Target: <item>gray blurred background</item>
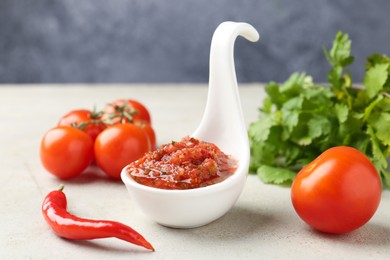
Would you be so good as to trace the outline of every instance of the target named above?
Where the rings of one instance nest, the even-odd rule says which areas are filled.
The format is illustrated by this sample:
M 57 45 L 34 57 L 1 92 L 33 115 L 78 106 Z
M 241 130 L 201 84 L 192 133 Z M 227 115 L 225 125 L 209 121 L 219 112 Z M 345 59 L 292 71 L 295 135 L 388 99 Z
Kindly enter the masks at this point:
M 357 58 L 351 69 L 355 81 L 361 81 L 364 70 L 364 61 L 366 56 L 374 52 L 390 54 L 390 0 L 231 0 L 27 0 L 0 0 L 0 83 L 153 83 L 190 82 L 201 83 L 208 82 L 208 69 L 210 41 L 215 28 L 222 22 L 227 20 L 251 23 L 260 33 L 262 39 L 257 43 L 251 43 L 241 38 L 236 41 L 235 55 L 237 75 L 239 82 L 266 82 L 271 80 L 284 81 L 293 71 L 305 71 L 313 76 L 316 82 L 326 81 L 326 74 L 329 68 L 322 52 L 322 46 L 330 47 L 335 34 L 340 30 L 350 34 L 353 42 L 352 53 Z

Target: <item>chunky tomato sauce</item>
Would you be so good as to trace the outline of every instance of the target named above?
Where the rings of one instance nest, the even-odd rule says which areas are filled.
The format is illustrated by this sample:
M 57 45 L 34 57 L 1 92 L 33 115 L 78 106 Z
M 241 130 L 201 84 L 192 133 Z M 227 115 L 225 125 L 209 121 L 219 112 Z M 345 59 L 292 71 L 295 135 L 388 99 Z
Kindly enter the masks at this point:
M 158 149 L 152 152 L 148 153 L 142 158 L 134 162 L 127 167 L 127 171 L 134 180 L 141 184 L 162 189 L 174 189 L 178 190 L 199 188 L 211 185 L 222 181 L 233 174 L 237 168 L 238 164 L 237 160 L 228 155 L 224 154 L 216 145 L 209 143 L 190 137 L 185 137 L 179 142 L 174 142 L 163 145 Z

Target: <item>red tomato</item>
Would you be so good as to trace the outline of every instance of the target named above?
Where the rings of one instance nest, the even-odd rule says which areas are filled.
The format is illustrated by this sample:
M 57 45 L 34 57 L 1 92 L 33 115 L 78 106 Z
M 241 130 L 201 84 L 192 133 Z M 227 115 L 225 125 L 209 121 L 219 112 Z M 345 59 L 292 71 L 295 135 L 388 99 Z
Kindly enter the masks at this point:
M 66 115 L 62 116 L 58 124 L 59 126 L 63 125 L 67 126 L 71 126 L 74 124 L 89 135 L 93 139 L 91 140 L 95 140 L 98 134 L 104 130 L 107 126 L 106 124 L 101 121 L 100 120 L 100 116 L 96 115 L 92 112 L 88 110 L 82 109 L 78 109 L 80 110 L 73 110 L 67 113 Z
M 43 165 L 46 169 L 48 171 L 59 178 L 63 179 L 67 179 L 75 177 L 81 174 L 90 164 L 93 158 L 93 141 L 86 133 L 78 129 L 68 126 L 57 126 L 46 133 L 43 138 L 40 147 L 40 158 Z
M 125 123 L 127 124 L 117 124 L 104 130 L 96 139 L 94 147 L 95 159 L 98 166 L 109 176 L 115 179 L 120 179 L 120 174 L 123 168 L 128 164 L 142 157 L 146 152 L 150 151 L 150 142 L 145 132 L 140 128 L 133 124 Z
M 121 121 L 119 116 L 118 118 L 113 119 L 114 123 L 125 123 L 130 122 L 132 121 L 128 119 L 124 113 L 125 112 L 130 115 L 133 120 L 142 120 L 147 122 L 151 125 L 151 119 L 150 114 L 146 107 L 141 103 L 135 100 L 129 100 L 119 99 L 107 105 L 104 109 L 105 113 L 104 117 L 106 118 L 113 114 L 120 115 L 124 115 L 124 116 Z
M 134 124 L 144 130 L 149 138 L 151 146 L 151 151 L 155 150 L 156 148 L 156 137 L 155 132 L 151 125 L 145 121 L 139 120 L 138 120 L 134 122 Z
M 339 146 L 327 150 L 301 170 L 297 175 L 292 185 L 291 192 L 291 197 L 293 205 L 298 215 L 309 225 L 318 230 L 323 232 L 340 234 L 350 232 L 360 227 L 370 220 L 376 211 L 380 203 L 382 188 L 379 176 L 375 168 L 368 158 L 361 152 L 351 147 Z

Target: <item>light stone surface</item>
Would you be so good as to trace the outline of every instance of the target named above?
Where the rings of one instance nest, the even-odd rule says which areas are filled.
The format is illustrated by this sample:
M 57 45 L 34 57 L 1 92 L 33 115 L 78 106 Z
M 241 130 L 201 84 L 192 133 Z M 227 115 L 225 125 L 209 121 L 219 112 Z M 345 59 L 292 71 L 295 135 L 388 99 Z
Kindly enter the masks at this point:
M 32 85 L 26 86 L 4 85 L 0 87 L 0 158 L 1 174 L 0 259 L 191 259 L 387 259 L 390 255 L 390 191 L 384 191 L 379 209 L 369 223 L 360 229 L 347 235 L 336 236 L 315 232 L 303 223 L 296 215 L 290 201 L 290 188 L 263 184 L 256 176 L 249 176 L 244 191 L 234 208 L 217 221 L 203 227 L 192 229 L 173 229 L 160 226 L 143 215 L 134 204 L 122 183 L 111 180 L 95 169 L 90 169 L 77 178 L 69 181 L 60 181 L 46 172 L 39 161 L 39 143 L 44 133 L 56 124 L 61 115 L 72 109 L 81 108 L 101 107 L 106 103 L 118 98 L 134 98 L 144 102 L 150 109 L 159 144 L 178 139 L 194 131 L 202 115 L 207 95 L 206 85 L 167 85 Z M 117 239 L 106 239 L 87 241 L 68 241 L 55 236 L 43 219 L 40 208 L 43 198 L 48 192 L 57 188 L 61 183 L 65 184 L 69 211 L 81 217 L 116 220 L 129 225 L 142 234 L 155 246 L 157 252 L 150 252 Z M 245 118 L 248 124 L 256 119 L 263 94 L 262 85 L 241 85 L 240 92 Z

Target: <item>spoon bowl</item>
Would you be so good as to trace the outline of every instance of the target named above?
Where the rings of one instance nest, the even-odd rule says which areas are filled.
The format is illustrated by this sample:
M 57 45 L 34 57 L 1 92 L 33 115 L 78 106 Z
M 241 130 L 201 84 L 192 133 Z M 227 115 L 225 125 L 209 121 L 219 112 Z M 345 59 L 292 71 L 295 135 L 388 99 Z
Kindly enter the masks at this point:
M 207 224 L 221 217 L 232 208 L 243 190 L 248 172 L 250 154 L 246 127 L 241 107 L 234 65 L 234 58 L 233 54 L 235 38 L 242 36 L 251 41 L 258 41 L 259 33 L 250 25 L 246 23 L 224 22 L 215 31 L 211 42 L 210 59 L 210 69 L 208 97 L 204 114 L 199 126 L 191 136 L 200 140 L 216 144 L 223 152 L 232 156 L 238 161 L 238 167 L 234 174 L 221 182 L 205 187 L 186 190 L 169 190 L 154 188 L 137 183 L 128 173 L 126 167 L 122 170 L 121 177 L 134 201 L 145 214 L 161 225 L 177 228 L 192 228 Z

